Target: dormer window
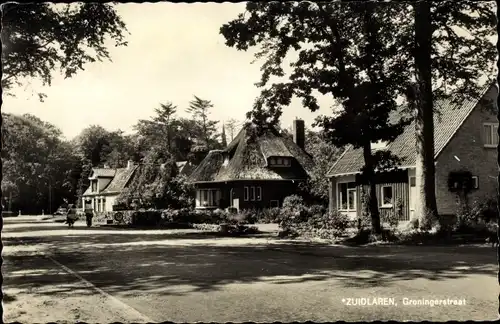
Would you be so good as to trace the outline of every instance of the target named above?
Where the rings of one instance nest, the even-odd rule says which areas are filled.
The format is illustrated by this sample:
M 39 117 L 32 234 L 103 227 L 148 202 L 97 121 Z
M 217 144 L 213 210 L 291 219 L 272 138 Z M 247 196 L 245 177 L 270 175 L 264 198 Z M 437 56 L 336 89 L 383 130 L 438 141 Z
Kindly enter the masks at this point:
M 92 192 L 97 192 L 97 180 L 92 180 L 91 182 L 92 188 Z
M 274 167 L 287 167 L 291 165 L 291 162 L 289 157 L 273 157 L 269 158 L 269 166 Z

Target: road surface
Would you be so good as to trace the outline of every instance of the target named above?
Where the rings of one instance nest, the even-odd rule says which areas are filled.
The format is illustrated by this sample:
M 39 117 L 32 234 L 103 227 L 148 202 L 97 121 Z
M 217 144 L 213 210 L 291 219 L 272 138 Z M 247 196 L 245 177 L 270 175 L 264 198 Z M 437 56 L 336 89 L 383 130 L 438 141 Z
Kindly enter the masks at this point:
M 106 322 L 198 322 L 328 321 L 417 320 L 445 321 L 450 320 L 494 320 L 498 314 L 497 250 L 490 246 L 440 247 L 364 247 L 314 246 L 269 238 L 216 238 L 193 231 L 86 228 L 83 222 L 78 222 L 72 230 L 63 225 L 24 216 L 5 219 L 3 233 L 4 321 L 35 322 L 63 321 Z M 432 301 L 443 300 L 457 305 L 421 305 Z

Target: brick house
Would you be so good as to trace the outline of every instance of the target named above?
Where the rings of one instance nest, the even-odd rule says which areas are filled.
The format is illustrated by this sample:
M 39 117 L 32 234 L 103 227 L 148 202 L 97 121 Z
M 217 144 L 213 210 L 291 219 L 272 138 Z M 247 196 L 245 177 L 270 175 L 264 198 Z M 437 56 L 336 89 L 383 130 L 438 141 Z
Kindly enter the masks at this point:
M 211 209 L 233 207 L 237 209 L 259 209 L 281 206 L 285 197 L 294 193 L 298 184 L 309 177 L 313 164 L 313 158 L 304 150 L 305 138 L 304 120 L 295 120 L 293 124 L 293 139 L 284 136 L 273 128 L 268 128 L 260 135 L 253 136 L 254 125 L 245 126 L 224 150 L 212 150 L 194 171 L 188 179 L 196 187 L 196 209 Z
M 435 114 L 434 123 L 436 178 L 436 198 L 439 215 L 452 216 L 456 213 L 459 198 L 450 185 L 452 174 L 466 171 L 471 175 L 472 189 L 468 196 L 470 201 L 496 197 L 498 167 L 497 163 L 498 121 L 496 116 L 498 88 L 496 84 L 484 88 L 482 96 L 477 100 L 465 102 L 458 107 L 449 102 L 437 102 L 440 112 Z M 375 178 L 377 198 L 381 215 L 396 209 L 396 201 L 402 208 L 401 221 L 407 221 L 415 217 L 414 212 L 416 194 L 415 179 L 415 126 L 412 122 L 394 142 L 380 145 L 379 149 L 388 149 L 403 160 L 402 165 L 392 172 L 377 173 Z M 361 215 L 361 197 L 363 182 L 360 170 L 364 164 L 362 151 L 349 146 L 326 174 L 330 180 L 329 193 L 329 210 L 338 210 L 354 218 Z

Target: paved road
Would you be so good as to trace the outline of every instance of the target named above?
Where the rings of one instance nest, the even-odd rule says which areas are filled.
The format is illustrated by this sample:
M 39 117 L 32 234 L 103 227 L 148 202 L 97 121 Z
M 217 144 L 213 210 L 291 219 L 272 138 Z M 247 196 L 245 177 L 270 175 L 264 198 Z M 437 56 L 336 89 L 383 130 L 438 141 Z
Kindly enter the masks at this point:
M 4 245 L 4 291 L 6 295 L 4 320 L 26 322 L 68 321 L 105 322 L 121 321 L 126 322 L 166 321 L 183 322 L 303 321 L 366 320 L 490 320 L 498 318 L 498 291 L 496 250 L 489 246 L 447 247 L 370 247 L 310 246 L 266 238 L 231 239 L 216 238 L 191 231 L 159 230 L 126 230 L 95 228 L 87 229 L 83 223 L 77 223 L 74 229 L 66 229 L 63 224 L 43 222 L 26 217 L 5 219 L 2 237 Z M 466 304 L 444 306 L 404 305 L 404 297 L 410 300 L 454 299 Z M 385 298 L 386 305 L 373 305 L 373 298 Z M 369 305 L 346 305 L 367 300 L 350 298 L 368 298 Z

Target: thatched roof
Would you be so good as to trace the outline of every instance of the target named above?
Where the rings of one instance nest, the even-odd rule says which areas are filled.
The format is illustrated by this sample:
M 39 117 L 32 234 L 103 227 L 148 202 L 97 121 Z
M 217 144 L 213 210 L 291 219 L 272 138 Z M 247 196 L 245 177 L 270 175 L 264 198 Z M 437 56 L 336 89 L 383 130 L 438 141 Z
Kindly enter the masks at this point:
M 245 126 L 238 134 L 225 150 L 212 150 L 194 171 L 189 178 L 189 182 L 216 182 L 242 180 L 299 180 L 308 178 L 314 164 L 311 156 L 293 142 L 293 140 L 279 134 L 277 130 L 273 129 L 266 129 L 263 134 L 255 138 L 251 138 L 252 126 Z M 292 159 L 292 163 L 290 167 L 273 168 L 268 166 L 268 157 L 287 157 Z

